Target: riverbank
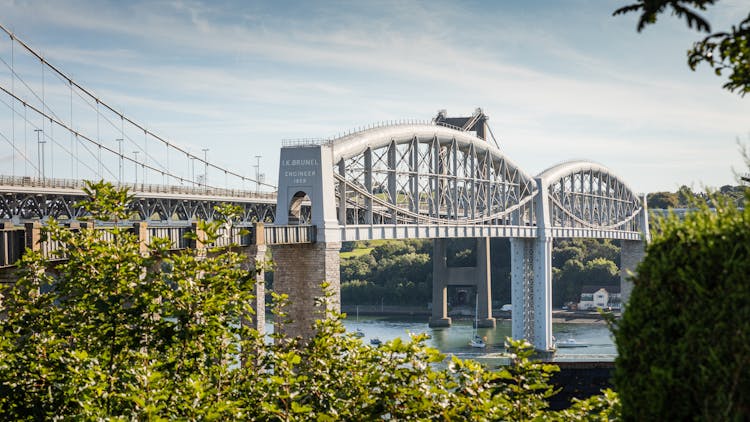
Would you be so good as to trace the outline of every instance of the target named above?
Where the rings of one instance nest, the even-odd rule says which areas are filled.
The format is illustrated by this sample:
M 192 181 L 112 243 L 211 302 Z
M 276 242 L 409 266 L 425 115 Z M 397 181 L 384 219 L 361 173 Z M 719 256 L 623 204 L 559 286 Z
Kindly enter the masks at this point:
M 356 316 L 357 312 L 363 316 L 422 316 L 429 318 L 432 311 L 425 306 L 406 306 L 384 305 L 342 305 L 341 310 L 351 318 Z M 555 309 L 553 312 L 553 323 L 567 323 L 574 324 L 578 323 L 587 324 L 597 323 L 602 324 L 606 323 L 605 319 L 596 311 L 572 311 Z M 456 309 L 448 313 L 450 317 L 457 320 L 469 319 L 473 319 L 473 310 Z M 493 316 L 497 319 L 511 320 L 511 313 L 497 309 L 493 309 Z M 615 318 L 620 318 L 620 312 L 613 312 Z

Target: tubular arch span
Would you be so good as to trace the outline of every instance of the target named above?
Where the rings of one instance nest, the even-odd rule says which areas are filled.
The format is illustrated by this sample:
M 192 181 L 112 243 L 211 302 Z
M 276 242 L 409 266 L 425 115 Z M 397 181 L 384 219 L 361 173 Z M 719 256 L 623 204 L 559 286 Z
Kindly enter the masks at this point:
M 545 205 L 549 226 L 559 230 L 583 229 L 587 231 L 600 230 L 611 232 L 622 232 L 622 238 L 631 239 L 634 234 L 645 232 L 644 225 L 639 216 L 644 215 L 644 202 L 630 187 L 625 181 L 608 168 L 598 163 L 589 161 L 570 161 L 558 164 L 542 172 L 537 178 L 547 197 Z
M 442 126 L 441 125 L 404 125 L 374 128 L 331 141 L 332 157 L 338 202 L 338 219 L 340 225 L 390 224 L 533 225 L 532 201 L 537 190 L 533 178 L 495 147 L 471 133 Z

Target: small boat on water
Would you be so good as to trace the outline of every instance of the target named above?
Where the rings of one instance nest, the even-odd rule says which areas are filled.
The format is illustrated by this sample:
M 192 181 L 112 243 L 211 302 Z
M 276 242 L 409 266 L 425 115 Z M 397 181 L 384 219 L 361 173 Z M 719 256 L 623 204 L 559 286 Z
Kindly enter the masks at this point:
M 362 329 L 361 328 L 357 328 L 354 333 L 354 337 L 361 338 L 365 336 L 365 335 Z M 359 322 L 359 306 L 356 306 L 356 319 L 357 325 Z
M 572 337 L 565 340 L 554 341 L 556 342 L 554 344 L 556 348 L 575 348 L 586 347 L 589 345 L 585 343 L 581 343 L 577 341 L 573 338 Z
M 371 339 L 370 340 L 370 344 L 374 346 L 379 346 L 383 343 L 382 342 L 379 338 L 375 337 Z
M 475 315 L 473 335 L 469 343 L 470 346 L 476 348 L 486 348 L 486 343 L 484 339 L 478 335 L 477 329 L 478 327 L 478 293 L 475 299 Z
M 483 338 L 479 337 L 478 335 L 474 335 L 472 339 L 470 340 L 469 344 L 471 347 L 478 348 L 484 348 L 486 347 L 486 343 Z

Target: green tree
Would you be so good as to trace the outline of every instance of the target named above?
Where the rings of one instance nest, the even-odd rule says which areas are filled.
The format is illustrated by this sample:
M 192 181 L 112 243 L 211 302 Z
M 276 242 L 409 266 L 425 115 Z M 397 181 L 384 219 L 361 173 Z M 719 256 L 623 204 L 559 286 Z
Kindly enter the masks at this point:
M 555 392 L 548 381 L 556 366 L 532 361 L 529 343 L 509 341 L 512 364 L 492 372 L 477 363 L 443 356 L 438 351 L 424 346 L 425 336 L 416 336 L 407 341 L 395 340 L 375 349 L 346 333 L 339 313 L 329 313 L 315 325 L 315 335 L 307 342 L 272 334 L 274 341 L 268 344 L 244 323 L 251 312 L 252 273 L 232 248 L 168 253 L 166 239 L 154 240 L 143 255 L 137 238 L 125 228 L 68 230 L 51 221 L 45 235 L 64 245 L 66 260 L 55 266 L 37 253 L 28 252 L 21 263 L 22 275 L 18 282 L 3 289 L 0 326 L 0 415 L 7 420 L 245 420 L 276 421 L 389 420 L 600 420 L 617 411 L 617 398 L 610 393 L 578 403 L 563 413 L 548 411 L 546 399 Z M 122 218 L 128 194 L 101 183 L 90 185 L 91 202 L 86 205 L 96 218 Z M 223 221 L 201 222 L 202 242 L 212 244 L 220 227 L 229 225 L 236 210 L 222 206 Z M 274 320 L 281 325 L 289 318 L 284 312 L 287 296 L 273 294 Z M 332 292 L 325 284 L 323 302 L 332 301 Z
M 372 255 L 368 254 L 342 260 L 340 265 L 341 281 L 348 281 L 357 279 L 362 280 L 369 279 L 376 264 L 376 262 Z
M 242 257 L 230 249 L 223 253 L 199 258 L 192 252 L 169 254 L 166 239 L 154 239 L 146 255 L 141 254 L 139 241 L 128 229 L 115 224 L 126 215 L 128 194 L 105 183 L 88 184 L 86 192 L 92 199 L 83 204 L 97 220 L 114 220 L 115 227 L 101 229 L 85 228 L 75 232 L 50 221 L 43 235 L 64 246 L 58 253 L 67 259 L 54 267 L 39 254 L 27 251 L 20 264 L 20 277 L 14 285 L 3 290 L 0 353 L 0 413 L 11 419 L 48 419 L 66 417 L 89 420 L 116 417 L 127 419 L 149 419 L 155 416 L 195 419 L 238 416 L 231 404 L 229 388 L 241 371 L 232 371 L 261 340 L 241 321 L 253 311 L 249 306 L 253 284 L 251 273 L 242 267 Z M 217 228 L 228 221 L 200 224 L 207 234 L 201 241 L 211 243 L 216 237 Z M 230 216 L 232 210 L 224 207 L 220 212 Z
M 552 263 L 553 267 L 557 268 L 561 268 L 570 260 L 583 261 L 585 255 L 582 247 L 567 244 L 560 247 L 555 247 L 553 250 L 552 259 Z
M 591 284 L 608 286 L 619 284 L 619 271 L 617 266 L 614 262 L 602 257 L 590 260 L 585 264 L 583 277 Z
M 745 18 L 727 32 L 719 32 L 708 35 L 701 41 L 694 43 L 693 48 L 688 51 L 688 64 L 693 71 L 701 63 L 705 63 L 714 69 L 716 75 L 721 76 L 724 72 L 728 72 L 727 82 L 722 86 L 731 92 L 737 92 L 742 96 L 750 92 L 750 11 Z M 618 9 L 612 15 L 641 11 L 637 28 L 639 32 L 648 25 L 656 22 L 659 15 L 670 9 L 673 14 L 680 18 L 684 18 L 690 28 L 710 33 L 711 29 L 709 22 L 699 15 L 697 10 L 705 10 L 707 6 L 715 4 L 716 0 L 638 0 L 638 2 Z
M 660 209 L 677 208 L 679 204 L 679 199 L 676 193 L 669 192 L 656 192 L 648 194 L 647 198 L 648 208 L 651 209 Z
M 615 384 L 622 400 L 623 419 L 629 420 L 747 420 L 750 416 L 750 282 L 750 210 L 746 196 L 744 209 L 738 209 L 728 198 L 716 199 L 713 203 L 714 211 L 705 205 L 685 216 L 683 222 L 673 215 L 660 222 L 661 231 L 647 248 L 647 254 L 633 278 L 634 288 L 629 303 L 621 321 L 614 326 L 618 354 L 616 362 Z

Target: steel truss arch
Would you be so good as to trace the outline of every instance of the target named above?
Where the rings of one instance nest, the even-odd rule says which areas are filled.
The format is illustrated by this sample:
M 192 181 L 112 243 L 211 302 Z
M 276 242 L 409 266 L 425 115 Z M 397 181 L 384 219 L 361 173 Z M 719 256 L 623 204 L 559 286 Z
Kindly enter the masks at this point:
M 565 228 L 579 228 L 603 230 L 615 230 L 625 232 L 644 232 L 639 216 L 643 211 L 642 200 L 623 179 L 606 167 L 598 163 L 587 161 L 571 161 L 559 164 L 542 172 L 538 177 L 541 181 L 541 187 L 547 191 L 549 220 L 552 227 Z
M 534 225 L 533 203 L 537 188 L 534 180 L 494 146 L 470 133 L 437 125 L 417 124 L 373 128 L 331 141 L 339 221 L 342 225 L 395 224 L 507 225 Z

